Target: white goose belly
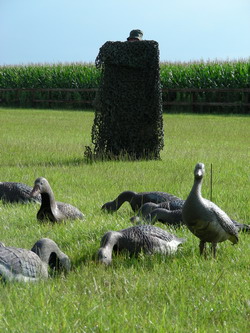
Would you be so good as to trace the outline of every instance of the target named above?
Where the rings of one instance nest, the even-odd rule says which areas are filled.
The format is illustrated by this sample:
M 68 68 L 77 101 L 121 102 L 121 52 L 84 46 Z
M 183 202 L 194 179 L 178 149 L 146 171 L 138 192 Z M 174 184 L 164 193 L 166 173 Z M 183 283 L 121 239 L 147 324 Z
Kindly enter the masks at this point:
M 153 250 L 154 253 L 170 254 L 174 254 L 177 250 L 180 243 L 180 241 L 174 239 L 168 242 L 159 239 L 160 240 L 156 240 L 158 241 L 154 243 Z

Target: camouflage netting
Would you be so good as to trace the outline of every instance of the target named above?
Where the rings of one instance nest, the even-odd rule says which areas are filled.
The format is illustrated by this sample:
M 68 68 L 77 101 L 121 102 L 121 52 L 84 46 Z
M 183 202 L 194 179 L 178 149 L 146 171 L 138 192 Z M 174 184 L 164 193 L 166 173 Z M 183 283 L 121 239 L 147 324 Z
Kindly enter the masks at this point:
M 162 101 L 159 68 L 159 52 L 158 43 L 154 41 L 138 41 L 134 42 L 107 42 L 102 46 L 96 59 L 96 66 L 102 70 L 101 81 L 95 104 L 96 109 L 94 123 L 92 129 L 92 142 L 94 145 L 94 156 L 103 157 L 118 158 L 122 156 L 127 156 L 132 159 L 159 159 L 164 143 L 163 123 L 162 112 Z

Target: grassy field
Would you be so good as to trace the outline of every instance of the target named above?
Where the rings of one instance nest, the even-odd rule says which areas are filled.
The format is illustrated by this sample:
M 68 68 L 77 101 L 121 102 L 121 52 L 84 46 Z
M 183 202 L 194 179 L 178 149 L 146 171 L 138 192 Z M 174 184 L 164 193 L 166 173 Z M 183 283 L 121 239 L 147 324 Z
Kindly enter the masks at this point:
M 79 111 L 0 109 L 0 181 L 20 181 L 32 186 L 35 179 L 40 176 L 46 177 L 50 182 L 57 200 L 70 203 L 78 207 L 86 216 L 86 221 L 71 221 L 56 225 L 39 223 L 36 219 L 39 204 L 9 205 L 0 203 L 0 238 L 6 245 L 29 248 L 41 237 L 51 237 L 72 260 L 72 271 L 66 276 L 59 276 L 34 284 L 0 284 L 0 331 L 13 333 L 36 332 L 166 332 L 170 333 L 189 332 L 215 332 L 250 333 L 250 303 L 249 254 L 250 248 L 249 235 L 241 233 L 239 243 L 234 247 L 227 241 L 219 245 L 216 260 L 200 258 L 198 251 L 198 240 L 184 227 L 172 232 L 188 240 L 175 256 L 167 257 L 159 255 L 130 258 L 125 253 L 114 257 L 111 267 L 104 267 L 95 260 L 102 235 L 109 230 L 117 230 L 131 226 L 129 219 L 134 214 L 127 202 L 114 215 L 100 211 L 102 204 L 113 199 L 123 190 L 146 191 L 158 190 L 173 193 L 185 200 L 193 184 L 193 170 L 196 162 L 203 162 L 207 170 L 203 185 L 203 196 L 210 198 L 210 166 L 213 165 L 213 201 L 227 212 L 229 216 L 243 223 L 250 223 L 249 187 L 249 138 L 250 118 L 246 116 L 189 115 L 185 114 L 172 115 L 164 114 L 165 144 L 160 161 L 113 161 L 88 164 L 83 161 L 84 146 L 91 143 L 91 128 L 94 116 L 93 112 Z M 172 229 L 157 222 L 156 226 L 168 230 Z

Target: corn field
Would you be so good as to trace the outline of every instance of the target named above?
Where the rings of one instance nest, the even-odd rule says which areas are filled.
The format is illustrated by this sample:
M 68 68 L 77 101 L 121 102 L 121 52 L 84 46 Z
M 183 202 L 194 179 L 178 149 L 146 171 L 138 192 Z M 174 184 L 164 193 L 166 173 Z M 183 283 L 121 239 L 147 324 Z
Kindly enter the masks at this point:
M 208 88 L 228 88 L 235 89 L 250 88 L 250 59 L 246 60 L 232 61 L 191 62 L 187 63 L 174 63 L 168 62 L 160 63 L 160 77 L 163 90 L 163 100 L 172 101 L 185 101 L 190 99 L 190 94 L 183 92 L 164 92 L 164 89 L 172 89 L 195 88 L 201 89 Z M 100 79 L 100 70 L 95 67 L 94 63 L 76 63 L 62 64 L 34 64 L 19 66 L 0 66 L 0 89 L 16 88 L 27 89 L 67 88 L 80 89 L 98 88 Z M 76 101 L 94 99 L 94 92 L 82 92 L 76 91 L 72 93 L 57 91 L 51 92 L 38 92 L 31 98 L 46 100 L 73 100 L 77 102 L 71 107 L 76 107 L 83 106 Z M 18 105 L 22 107 L 27 107 L 32 106 L 30 92 L 26 91 L 21 92 L 18 96 L 12 91 L 0 91 L 0 99 L 2 106 L 15 106 L 18 98 Z M 238 92 L 218 96 L 213 92 L 201 93 L 197 96 L 198 101 L 208 100 L 211 101 L 217 100 L 230 102 L 241 101 L 249 103 L 249 93 L 247 98 Z M 39 103 L 39 107 L 48 107 L 48 102 L 43 105 Z M 228 112 L 234 112 L 229 106 Z M 54 106 L 59 107 L 56 103 Z M 64 106 L 60 103 L 60 107 Z

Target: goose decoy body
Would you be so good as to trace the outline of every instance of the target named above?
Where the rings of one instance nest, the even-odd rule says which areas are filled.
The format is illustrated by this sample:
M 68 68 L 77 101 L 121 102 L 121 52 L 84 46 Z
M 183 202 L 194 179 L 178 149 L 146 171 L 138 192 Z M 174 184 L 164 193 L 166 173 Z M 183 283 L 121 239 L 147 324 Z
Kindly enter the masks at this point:
M 234 224 L 237 229 L 238 232 L 246 232 L 246 233 L 250 232 L 250 225 L 248 224 L 243 224 L 236 221 L 232 219 L 231 220 Z
M 180 198 L 168 193 L 156 191 L 150 192 L 143 192 L 123 191 L 117 198 L 112 201 L 105 203 L 102 207 L 102 209 L 111 212 L 117 211 L 121 206 L 124 202 L 129 202 L 131 207 L 134 212 L 138 210 L 142 205 L 148 202 L 158 203 L 175 201 L 176 200 L 180 200 Z
M 75 207 L 70 204 L 56 201 L 52 190 L 50 185 L 46 178 L 40 177 L 35 180 L 34 186 L 30 196 L 35 196 L 40 193 L 41 195 L 41 206 L 37 214 L 37 219 L 42 221 L 43 220 L 49 220 L 52 222 L 59 222 L 63 220 L 70 219 L 84 219 L 84 215 L 79 209 Z
M 182 208 L 185 201 L 181 199 L 172 201 L 168 202 L 165 202 L 157 204 L 150 202 L 146 203 L 139 208 L 138 214 L 129 220 L 133 223 L 139 223 L 145 221 L 149 223 L 154 223 L 157 221 L 173 226 L 178 227 L 182 224 Z
M 41 198 L 40 194 L 37 195 L 33 197 L 30 196 L 31 190 L 32 192 L 32 187 L 29 186 L 25 184 L 18 182 L 0 182 L 0 198 L 3 202 L 8 203 L 21 203 L 36 202 L 40 203 L 41 202 Z
M 148 223 L 153 224 L 157 221 L 170 226 L 179 227 L 184 224 L 182 216 L 182 208 L 186 200 L 177 200 L 169 202 L 164 202 L 159 204 L 151 203 L 145 203 L 139 210 L 136 216 L 131 217 L 130 221 L 133 223 Z M 239 232 L 246 232 L 246 233 L 250 232 L 250 225 L 246 224 L 243 224 L 231 219 L 234 224 Z
M 5 246 L 2 242 L 0 246 L 0 276 L 5 281 L 24 281 L 22 282 L 36 281 L 40 279 L 45 279 L 49 277 L 48 270 L 49 267 L 56 270 L 63 270 L 67 273 L 70 269 L 71 263 L 67 255 L 62 252 L 53 240 L 46 238 L 42 238 L 34 244 L 31 250 L 20 248 Z
M 236 226 L 224 211 L 212 202 L 202 197 L 201 188 L 202 190 L 202 182 L 205 171 L 205 167 L 203 163 L 197 163 L 194 170 L 194 184 L 184 204 L 182 211 L 182 215 L 183 221 L 191 232 L 200 239 L 200 254 L 202 255 L 204 251 L 205 245 L 208 242 L 212 244 L 213 256 L 216 257 L 216 251 L 217 243 L 229 240 L 235 245 L 238 241 L 238 231 Z
M 168 255 L 173 254 L 177 251 L 178 246 L 186 240 L 178 237 L 160 228 L 150 225 L 140 225 L 117 231 L 110 231 L 105 234 L 102 238 L 101 242 L 101 246 L 98 252 L 98 257 L 99 261 L 107 265 L 111 263 L 112 259 L 112 253 L 113 249 L 120 251 L 123 250 L 127 250 L 131 254 L 136 255 L 142 251 L 147 254 L 160 253 Z

